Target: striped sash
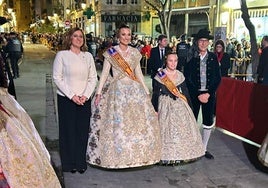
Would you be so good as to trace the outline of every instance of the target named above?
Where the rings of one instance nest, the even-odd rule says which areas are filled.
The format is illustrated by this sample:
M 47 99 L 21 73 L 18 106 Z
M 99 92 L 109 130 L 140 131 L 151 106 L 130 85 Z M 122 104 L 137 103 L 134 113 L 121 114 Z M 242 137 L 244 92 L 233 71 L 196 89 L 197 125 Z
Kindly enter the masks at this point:
M 178 88 L 176 86 L 167 75 L 163 70 L 164 69 L 159 69 L 157 75 L 158 77 L 170 92 L 175 96 L 179 98 L 180 98 L 186 102 L 187 102 L 187 98 L 183 94 L 179 92 Z
M 113 47 L 108 49 L 108 54 L 111 56 L 113 60 L 121 70 L 122 71 L 133 80 L 135 81 L 139 81 L 138 80 L 135 75 L 133 71 L 130 66 L 120 54 L 119 54 Z

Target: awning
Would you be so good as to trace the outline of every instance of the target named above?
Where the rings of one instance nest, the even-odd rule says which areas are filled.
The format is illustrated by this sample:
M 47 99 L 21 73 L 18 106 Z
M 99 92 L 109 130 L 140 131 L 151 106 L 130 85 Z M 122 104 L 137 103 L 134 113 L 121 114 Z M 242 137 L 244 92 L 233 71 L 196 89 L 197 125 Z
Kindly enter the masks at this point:
M 268 17 L 268 9 L 261 9 L 257 8 L 259 9 L 250 9 L 248 10 L 249 16 L 253 18 L 254 17 Z M 240 9 L 238 10 L 234 10 L 234 19 L 242 18 L 241 17 L 242 13 Z
M 187 14 L 185 13 L 191 14 L 206 13 L 208 10 L 209 12 L 210 6 L 201 6 L 199 7 L 192 7 L 186 8 L 172 9 L 172 13 L 176 15 L 183 14 Z

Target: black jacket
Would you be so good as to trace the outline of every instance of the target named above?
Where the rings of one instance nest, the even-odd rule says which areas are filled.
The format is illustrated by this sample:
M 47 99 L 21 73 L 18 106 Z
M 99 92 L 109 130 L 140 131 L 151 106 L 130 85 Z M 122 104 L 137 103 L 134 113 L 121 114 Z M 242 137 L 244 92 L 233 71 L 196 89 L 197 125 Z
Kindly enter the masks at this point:
M 184 74 L 189 92 L 192 97 L 197 96 L 205 92 L 199 91 L 201 87 L 200 74 L 200 58 L 198 55 L 197 57 L 193 57 L 186 65 L 184 70 Z M 206 74 L 207 78 L 207 82 L 206 86 L 207 92 L 211 95 L 215 95 L 215 93 L 220 83 L 221 79 L 220 68 L 217 59 L 216 55 L 212 52 L 208 52 L 207 67 Z
M 157 81 L 156 80 L 155 88 L 153 92 L 152 99 L 152 103 L 156 112 L 158 112 L 158 104 L 159 100 L 158 100 L 160 95 L 164 95 L 168 96 L 174 100 L 177 100 L 177 97 L 174 96 L 166 87 L 166 86 L 161 83 L 160 83 Z M 181 93 L 187 98 L 187 101 L 190 107 L 192 107 L 191 101 L 187 87 L 185 81 L 180 84 L 176 86 Z

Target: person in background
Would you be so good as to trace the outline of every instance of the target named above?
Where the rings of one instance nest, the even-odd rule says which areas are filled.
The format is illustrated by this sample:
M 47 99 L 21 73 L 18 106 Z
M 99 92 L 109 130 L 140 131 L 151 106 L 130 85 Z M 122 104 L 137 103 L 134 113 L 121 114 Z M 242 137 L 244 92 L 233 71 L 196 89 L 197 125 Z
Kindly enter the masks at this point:
M 243 48 L 241 43 L 237 43 L 236 45 L 235 54 L 234 56 L 235 60 L 236 73 L 239 74 L 245 74 L 245 66 L 246 68 L 245 61 L 245 52 Z M 239 79 L 243 80 L 244 76 L 240 76 Z
M 230 58 L 229 54 L 225 52 L 225 45 L 223 41 L 223 40 L 220 39 L 215 42 L 214 51 L 215 55 L 216 54 L 218 62 L 220 67 L 221 75 L 223 77 L 228 77 L 228 72 L 230 68 Z
M 150 59 L 148 61 L 148 68 L 150 72 L 151 76 L 151 77 L 153 80 L 159 68 L 163 67 L 165 60 L 165 56 L 170 49 L 169 50 L 168 44 L 168 40 L 166 35 L 161 34 L 158 38 L 158 46 L 153 48 L 152 47 Z M 152 82 L 152 86 L 154 86 L 154 79 Z
M 171 164 L 176 165 L 182 162 L 187 162 L 195 160 L 203 156 L 205 152 L 198 126 L 194 115 L 190 107 L 191 101 L 185 81 L 184 74 L 176 69 L 178 62 L 178 58 L 176 53 L 168 53 L 166 60 L 166 68 L 159 71 L 155 78 L 156 82 L 155 89 L 153 95 L 156 99 L 152 100 L 155 110 L 158 114 L 159 122 L 161 130 L 161 138 L 162 142 L 161 159 L 160 164 L 167 165 Z M 170 86 L 171 83 L 176 92 L 174 92 Z M 167 78 L 172 82 L 165 82 Z
M 4 71 L 2 62 L 0 62 L 0 135 L 0 188 L 10 188 L 8 187 L 16 188 L 18 187 L 23 188 L 29 187 L 48 188 L 46 187 L 60 188 L 61 186 L 53 168 L 50 163 L 50 156 L 30 117 L 27 113 L 7 90 L 8 84 L 7 77 Z
M 158 46 L 153 48 L 152 47 L 150 59 L 148 61 L 148 71 L 151 76 L 152 82 L 152 89 L 154 93 L 155 84 L 156 80 L 154 78 L 159 68 L 163 68 L 164 67 L 165 59 L 165 55 L 172 50 L 168 47 L 168 40 L 166 35 L 161 34 L 158 38 Z M 154 96 L 153 99 L 155 99 Z
M 11 95 L 15 97 L 16 100 L 16 94 L 14 82 L 12 73 L 10 67 L 10 66 L 7 60 L 6 53 L 3 48 L 5 46 L 1 46 L 3 47 L 0 50 L 0 61 L 3 65 L 3 70 L 7 77 L 8 83 L 8 91 Z M 1 40 L 1 36 L 0 38 Z M 3 38 L 2 40 L 4 40 Z
M 144 45 L 141 50 L 141 54 L 147 58 L 148 59 L 149 59 L 151 54 L 151 50 L 152 48 L 150 43 L 148 39 L 147 38 L 144 42 Z
M 16 33 L 14 32 L 10 32 L 8 42 L 7 40 L 7 45 L 5 46 L 5 50 L 7 54 L 8 52 L 8 57 L 10 60 L 12 70 L 13 78 L 15 79 L 19 77 L 19 69 L 18 62 L 19 60 L 22 56 L 23 52 L 23 47 L 21 42 L 18 38 Z
M 214 157 L 207 149 L 208 142 L 211 134 L 212 129 L 214 125 L 214 114 L 216 98 L 216 91 L 219 85 L 221 80 L 220 67 L 218 62 L 217 57 L 213 52 L 208 51 L 209 40 L 213 39 L 213 37 L 207 29 L 200 29 L 197 34 L 194 35 L 198 50 L 193 55 L 190 61 L 186 64 L 184 73 L 192 104 L 193 108 L 193 112 L 197 121 L 198 116 L 201 106 L 202 112 L 203 136 L 203 142 L 205 150 L 205 157 L 209 159 L 214 159 Z
M 92 34 L 90 33 L 88 34 L 86 34 L 86 42 L 88 49 L 88 50 L 92 55 L 95 60 L 97 53 L 97 47 L 96 42 L 95 42 Z
M 65 172 L 70 172 L 75 173 L 77 170 L 79 173 L 83 173 L 87 170 L 86 156 L 86 152 L 91 109 L 91 96 L 95 89 L 97 82 L 97 74 L 94 61 L 92 54 L 88 52 L 85 43 L 85 36 L 83 32 L 80 28 L 73 28 L 67 32 L 64 44 L 63 49 L 56 54 L 53 65 L 53 79 L 57 88 L 57 98 L 59 122 L 59 144 L 62 169 Z
M 182 34 L 180 37 L 180 41 L 177 45 L 176 48 L 176 52 L 178 56 L 178 60 L 179 62 L 177 66 L 178 66 L 177 69 L 182 72 L 184 72 L 184 67 L 187 62 L 187 58 L 189 49 L 190 48 L 190 44 L 186 43 L 186 34 Z
M 261 47 L 262 51 L 259 59 L 259 63 L 258 65 L 257 72 L 258 76 L 257 83 L 266 84 L 268 85 L 268 36 L 266 35 L 267 36 L 263 36 L 261 43 Z
M 117 35 L 119 41 L 119 45 L 110 48 L 104 52 L 104 64 L 98 87 L 92 105 L 92 113 L 87 152 L 87 162 L 92 165 L 104 168 L 115 169 L 128 168 L 152 165 L 159 162 L 161 145 L 160 136 L 160 129 L 155 111 L 150 101 L 149 89 L 146 87 L 140 65 L 140 61 L 142 57 L 138 49 L 129 45 L 131 41 L 131 32 L 130 27 L 124 24 L 119 27 Z M 112 75 L 109 73 L 112 69 Z

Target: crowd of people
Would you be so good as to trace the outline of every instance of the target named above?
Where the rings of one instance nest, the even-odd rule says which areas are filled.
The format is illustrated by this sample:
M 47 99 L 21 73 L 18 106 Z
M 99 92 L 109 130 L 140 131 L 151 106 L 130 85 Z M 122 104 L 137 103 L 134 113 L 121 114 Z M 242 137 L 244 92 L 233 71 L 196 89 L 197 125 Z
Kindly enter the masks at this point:
M 98 43 L 93 38 L 92 34 L 87 35 L 79 28 L 72 28 L 58 39 L 56 54 L 53 64 L 53 80 L 57 88 L 57 101 L 59 121 L 59 147 L 63 172 L 79 173 L 83 174 L 87 169 L 88 165 L 110 169 L 120 169 L 154 165 L 174 165 L 196 161 L 204 157 L 210 160 L 214 159 L 214 155 L 209 151 L 208 143 L 213 129 L 215 112 L 216 92 L 222 77 L 228 77 L 232 68 L 232 57 L 237 61 L 242 58 L 241 45 L 236 49 L 229 43 L 217 39 L 212 47 L 211 42 L 214 38 L 207 29 L 200 29 L 197 33 L 192 35 L 192 42 L 184 34 L 180 36 L 181 43 L 173 42 L 169 44 L 167 36 L 162 34 L 154 41 L 140 41 L 134 38 L 129 26 L 122 24 L 113 37 Z M 1 140 L 0 149 L 0 186 L 25 187 L 29 184 L 39 187 L 61 187 L 50 163 L 50 157 L 30 118 L 7 89 L 10 83 L 9 74 L 5 67 L 5 59 L 0 57 L 1 67 L 0 104 L 0 136 Z M 140 63 L 143 57 L 148 59 L 148 72 L 152 80 L 152 94 L 146 85 Z M 258 70 L 259 76 L 259 83 L 267 84 L 267 63 L 261 62 Z M 259 153 L 260 159 L 265 166 L 268 162 L 267 137 Z M 263 50 L 260 61 L 264 61 L 268 40 L 264 37 L 262 41 Z M 15 79 L 19 77 L 18 67 L 12 65 L 11 78 Z M 26 182 L 18 178 L 18 173 L 35 177 Z M 102 71 L 99 81 L 95 65 L 99 61 L 102 65 Z M 200 108 L 202 112 L 202 128 L 197 124 Z M 48 37 L 39 35 L 40 41 L 48 44 Z M 10 58 L 19 58 L 6 49 Z M 17 46 L 23 53 L 23 48 L 21 44 Z M 11 165 L 10 160 L 15 160 L 18 162 Z M 32 168 L 22 168 L 26 164 Z M 7 43 L 3 49 L 10 48 Z

